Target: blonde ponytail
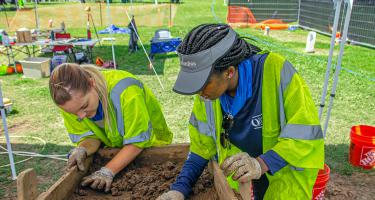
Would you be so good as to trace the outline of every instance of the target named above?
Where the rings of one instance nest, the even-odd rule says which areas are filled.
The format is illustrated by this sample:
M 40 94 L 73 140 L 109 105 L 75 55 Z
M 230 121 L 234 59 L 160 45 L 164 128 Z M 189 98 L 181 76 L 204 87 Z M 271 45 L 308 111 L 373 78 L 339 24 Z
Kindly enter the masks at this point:
M 95 81 L 94 87 L 97 93 L 102 104 L 104 115 L 104 122 L 111 128 L 111 117 L 110 113 L 112 108 L 111 104 L 108 98 L 108 90 L 106 82 L 103 76 L 98 69 L 101 69 L 93 65 L 80 65 L 73 63 L 65 63 L 58 66 L 53 72 L 50 76 L 49 85 L 51 96 L 54 102 L 58 105 L 63 105 L 72 98 L 70 91 L 80 91 L 85 95 L 90 89 L 92 87 L 91 80 Z

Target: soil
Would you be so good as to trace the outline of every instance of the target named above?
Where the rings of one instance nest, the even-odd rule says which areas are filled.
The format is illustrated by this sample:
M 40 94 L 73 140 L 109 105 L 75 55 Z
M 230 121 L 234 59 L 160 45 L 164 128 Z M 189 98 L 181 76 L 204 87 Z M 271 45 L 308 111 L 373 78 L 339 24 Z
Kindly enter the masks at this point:
M 34 131 L 38 131 L 38 127 L 35 127 L 34 124 L 35 124 L 33 121 L 29 120 L 20 120 L 17 122 L 13 121 L 9 122 L 9 120 L 7 123 L 8 127 L 8 132 L 12 134 L 13 135 L 17 134 L 21 134 L 28 131 L 32 130 Z M 4 131 L 3 126 L 0 126 L 0 132 L 3 133 Z
M 103 192 L 95 191 L 88 187 L 81 187 L 77 188 L 71 199 L 78 200 L 105 199 L 142 200 L 155 199 L 163 193 L 168 191 L 170 186 L 176 179 L 182 167 L 183 163 L 169 162 L 157 164 L 152 164 L 152 166 L 137 166 L 137 162 L 130 165 L 118 174 L 117 174 L 111 187 L 111 192 L 107 194 Z M 218 199 L 213 184 L 213 178 L 206 168 L 193 189 L 193 193 L 190 199 L 197 200 L 214 200 Z M 93 163 L 96 163 L 89 169 L 89 173 L 96 171 L 108 161 L 98 157 L 96 157 Z
M 330 177 L 330 181 L 328 183 L 325 193 L 325 199 L 328 200 L 370 200 L 375 199 L 374 195 L 375 187 L 375 172 L 374 169 L 371 173 L 366 173 L 356 172 L 349 176 L 341 175 L 335 173 L 331 173 Z
M 137 164 L 132 164 L 116 176 L 110 193 L 106 194 L 102 192 L 95 191 L 87 187 L 83 188 L 79 187 L 73 195 L 71 199 L 77 200 L 100 199 L 104 200 L 109 199 L 137 200 L 140 199 L 144 200 L 151 199 L 155 199 L 164 192 L 168 191 L 170 186 L 175 180 L 182 166 L 182 163 L 170 162 L 155 164 L 151 166 L 137 166 Z M 349 176 L 341 175 L 335 173 L 331 173 L 329 182 L 327 186 L 324 199 L 329 200 L 367 200 L 374 199 L 373 194 L 375 182 L 375 171 L 368 173 L 356 172 Z M 214 188 L 212 174 L 211 176 L 206 168 L 204 172 L 193 189 L 193 194 L 190 199 L 197 200 L 217 200 L 218 197 Z M 97 170 L 109 160 L 103 161 L 103 159 L 95 158 L 94 163 L 90 170 L 91 173 Z

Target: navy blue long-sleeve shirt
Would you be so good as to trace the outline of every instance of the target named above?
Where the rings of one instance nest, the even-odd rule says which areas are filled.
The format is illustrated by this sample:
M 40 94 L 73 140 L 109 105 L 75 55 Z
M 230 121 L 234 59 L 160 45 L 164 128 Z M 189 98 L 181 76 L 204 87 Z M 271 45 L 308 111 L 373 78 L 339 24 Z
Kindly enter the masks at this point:
M 230 142 L 254 158 L 258 157 L 262 158 L 269 169 L 268 173 L 272 175 L 287 165 L 288 163 L 274 151 L 272 150 L 262 153 L 263 148 L 262 143 L 262 78 L 264 61 L 268 54 L 263 54 L 261 55 L 255 55 L 250 58 L 252 70 L 252 74 L 251 83 L 248 83 L 253 92 L 252 96 L 247 100 L 245 104 L 234 118 L 234 124 L 229 133 Z M 176 181 L 171 187 L 172 190 L 177 190 L 184 194 L 187 198 L 191 192 L 194 185 L 203 171 L 208 162 L 209 161 L 196 154 L 190 153 Z M 262 199 L 268 187 L 268 180 L 265 174 L 259 180 L 253 180 L 253 190 L 255 199 Z

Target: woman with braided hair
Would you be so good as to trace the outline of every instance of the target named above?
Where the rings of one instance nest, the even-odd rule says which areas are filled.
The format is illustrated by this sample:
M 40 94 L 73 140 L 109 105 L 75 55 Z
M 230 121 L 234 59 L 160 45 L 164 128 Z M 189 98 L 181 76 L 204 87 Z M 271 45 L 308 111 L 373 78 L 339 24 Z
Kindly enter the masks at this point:
M 178 177 L 171 187 L 170 191 L 160 196 L 159 200 L 188 198 L 195 183 L 203 171 L 209 160 L 217 160 L 227 178 L 229 185 L 237 191 L 240 184 L 252 182 L 254 199 L 311 199 L 313 187 L 319 170 L 324 166 L 324 141 L 316 109 L 306 84 L 290 63 L 278 54 L 264 51 L 240 38 L 237 33 L 226 24 L 202 24 L 190 31 L 178 48 L 181 68 L 174 87 L 175 92 L 186 95 L 196 94 L 193 110 L 189 122 L 190 146 L 190 153 Z
M 145 85 L 136 77 L 128 72 L 120 70 L 111 70 L 99 71 L 96 67 L 88 65 L 79 65 L 72 63 L 65 63 L 57 67 L 52 73 L 49 81 L 49 85 L 51 96 L 55 104 L 60 108 L 69 137 L 72 142 L 76 147 L 70 152 L 68 160 L 68 169 L 77 166 L 78 170 L 85 171 L 84 163 L 87 157 L 95 153 L 101 145 L 109 147 L 116 147 L 122 149 L 108 163 L 99 170 L 84 178 L 82 184 L 84 186 L 90 186 L 94 189 L 103 190 L 109 193 L 114 176 L 124 168 L 141 153 L 144 148 L 170 144 L 172 140 L 172 134 L 169 129 L 164 118 L 160 105 L 150 89 Z

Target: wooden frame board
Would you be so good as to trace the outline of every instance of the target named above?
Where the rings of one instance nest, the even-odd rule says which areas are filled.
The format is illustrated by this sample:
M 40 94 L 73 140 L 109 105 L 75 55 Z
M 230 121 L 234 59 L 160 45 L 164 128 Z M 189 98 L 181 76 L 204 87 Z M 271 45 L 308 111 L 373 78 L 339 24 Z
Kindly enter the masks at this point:
M 38 195 L 37 192 L 37 181 L 35 172 L 31 169 L 29 169 L 23 172 L 18 176 L 17 185 L 18 200 L 64 200 L 69 199 L 74 190 L 87 172 L 89 167 L 93 161 L 92 155 L 85 163 L 85 171 L 79 171 L 75 166 L 65 174 L 54 184 L 46 191 Z M 182 162 L 186 160 L 189 150 L 189 144 L 174 144 L 162 147 L 155 147 L 146 149 L 138 156 L 134 162 L 142 164 L 157 162 L 163 162 L 173 160 Z M 220 199 L 221 200 L 237 200 L 237 199 L 233 191 L 227 183 L 223 173 L 215 161 L 211 161 L 209 166 L 214 176 L 214 185 Z M 104 158 L 112 158 L 118 153 L 120 149 L 114 148 L 109 148 L 107 149 L 100 149 L 97 153 Z

